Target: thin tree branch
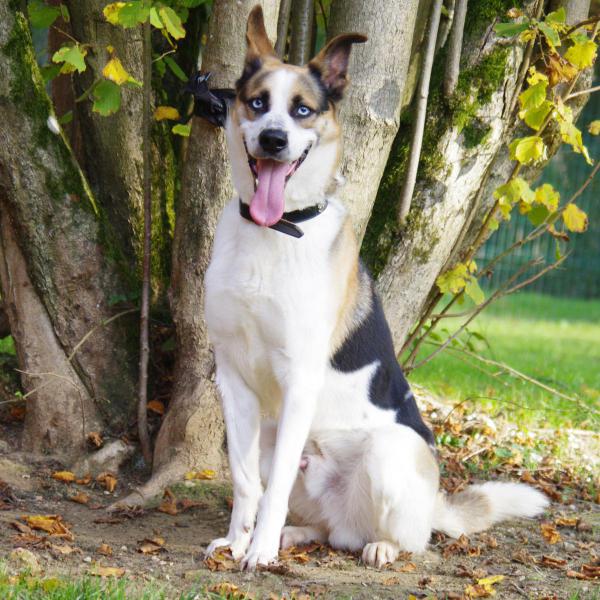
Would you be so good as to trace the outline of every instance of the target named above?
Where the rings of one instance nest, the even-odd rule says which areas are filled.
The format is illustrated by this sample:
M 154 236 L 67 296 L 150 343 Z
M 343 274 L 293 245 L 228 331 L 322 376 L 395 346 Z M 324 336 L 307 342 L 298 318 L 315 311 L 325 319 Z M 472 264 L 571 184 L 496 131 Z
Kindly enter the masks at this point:
M 443 0 L 435 0 L 431 12 L 426 47 L 417 97 L 416 113 L 412 135 L 411 146 L 409 152 L 409 161 L 400 197 L 398 220 L 400 224 L 404 223 L 409 212 L 415 187 L 422 146 L 431 74 Z
M 140 320 L 140 354 L 138 400 L 138 431 L 143 457 L 149 467 L 152 463 L 152 454 L 147 422 L 147 399 L 149 348 L 149 307 L 151 256 L 151 205 L 152 201 L 151 178 L 151 149 L 150 145 L 151 125 L 151 74 L 152 56 L 151 49 L 151 27 L 149 19 L 143 25 L 143 108 L 143 177 L 144 213 L 143 275 L 141 311 Z
M 302 65 L 307 63 L 310 58 L 311 50 L 312 31 L 314 23 L 314 7 L 313 0 L 292 0 L 291 19 L 291 38 L 289 56 L 289 63 L 297 65 Z
M 448 97 L 452 96 L 457 86 L 460 70 L 460 61 L 461 57 L 464 28 L 467 10 L 468 0 L 456 0 L 455 4 L 453 21 L 450 34 L 443 86 L 445 96 Z
M 275 46 L 275 50 L 278 56 L 283 60 L 285 52 L 289 26 L 291 6 L 292 6 L 292 0 L 281 0 L 278 14 L 277 33 L 277 38 Z
M 571 93 L 565 100 L 569 100 L 578 96 L 579 96 L 592 93 L 598 91 L 600 91 L 600 85 L 590 88 Z

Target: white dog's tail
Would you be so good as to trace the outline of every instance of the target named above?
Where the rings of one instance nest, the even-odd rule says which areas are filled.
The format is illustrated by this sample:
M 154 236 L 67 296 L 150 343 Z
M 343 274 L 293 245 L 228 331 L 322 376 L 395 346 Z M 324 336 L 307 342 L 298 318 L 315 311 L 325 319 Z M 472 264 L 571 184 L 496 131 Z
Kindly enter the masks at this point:
M 437 498 L 433 520 L 433 529 L 440 531 L 456 538 L 463 534 L 469 534 L 487 529 L 493 524 L 508 518 L 525 517 L 531 518 L 541 513 L 549 504 L 548 498 L 542 493 L 530 486 L 520 483 L 494 482 L 470 486 L 463 491 L 449 496 L 439 493 Z

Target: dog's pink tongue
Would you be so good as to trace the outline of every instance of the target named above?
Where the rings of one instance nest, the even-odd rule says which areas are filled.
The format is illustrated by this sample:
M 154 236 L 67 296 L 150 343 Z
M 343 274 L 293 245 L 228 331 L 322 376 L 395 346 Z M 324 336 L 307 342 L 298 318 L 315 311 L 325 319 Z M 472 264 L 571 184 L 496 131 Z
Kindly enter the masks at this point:
M 285 203 L 284 196 L 285 179 L 290 166 L 289 164 L 268 159 L 257 159 L 257 169 L 258 177 L 257 188 L 250 202 L 250 213 L 256 224 L 263 226 L 270 226 L 278 222 L 282 218 Z

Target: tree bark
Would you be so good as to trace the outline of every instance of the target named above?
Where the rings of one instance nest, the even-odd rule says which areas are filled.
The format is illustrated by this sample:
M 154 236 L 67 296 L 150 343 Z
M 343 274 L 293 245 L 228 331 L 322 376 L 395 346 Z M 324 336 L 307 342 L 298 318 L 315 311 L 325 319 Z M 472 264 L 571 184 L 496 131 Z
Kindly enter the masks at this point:
M 99 413 L 116 429 L 125 424 L 133 402 L 134 366 L 127 351 L 128 337 L 123 321 L 116 321 L 105 327 L 97 327 L 113 314 L 107 298 L 124 292 L 123 282 L 105 244 L 110 235 L 109 226 L 95 202 L 63 136 L 52 133 L 46 122 L 53 112 L 36 63 L 27 22 L 21 11 L 12 11 L 7 0 L 0 0 L 0 118 L 3 122 L 0 149 L 0 206 L 2 213 L 3 278 L 2 295 L 7 305 L 22 370 L 57 374 L 69 378 L 71 384 L 53 382 L 35 392 L 26 423 L 24 441 L 26 449 L 38 449 L 42 443 L 46 450 L 69 453 L 80 447 L 81 439 L 78 414 L 86 413 L 86 426 L 99 427 Z M 24 390 L 29 391 L 40 384 L 40 375 L 23 377 Z M 80 340 L 96 326 L 93 335 L 69 358 Z M 71 414 L 75 420 L 62 420 Z
M 310 60 L 312 51 L 312 36 L 314 16 L 314 5 L 313 0 L 293 0 L 291 10 L 291 39 L 289 55 L 289 63 L 297 65 L 304 65 Z
M 126 503 L 145 502 L 192 467 L 211 468 L 222 472 L 226 463 L 223 451 L 224 429 L 214 378 L 214 361 L 207 337 L 203 314 L 203 277 L 210 258 L 215 227 L 222 210 L 233 194 L 224 133 L 202 120 L 194 119 L 183 169 L 182 192 L 178 207 L 173 252 L 172 277 L 170 295 L 173 318 L 176 326 L 178 353 L 174 376 L 174 387 L 169 407 L 156 440 L 152 479 L 146 484 L 121 502 Z M 211 85 L 215 87 L 232 87 L 241 73 L 245 54 L 245 32 L 247 17 L 256 0 L 243 0 L 233 4 L 227 0 L 216 0 L 210 22 L 207 46 L 203 54 L 202 70 L 212 72 Z M 263 0 L 262 4 L 267 28 L 271 39 L 275 39 L 278 5 L 277 0 Z
M 470 31 L 463 48 L 462 70 L 463 92 L 459 90 L 449 105 L 443 101 L 441 91 L 437 90 L 428 112 L 429 140 L 424 148 L 414 200 L 407 225 L 394 232 L 388 227 L 379 228 L 379 251 L 385 256 L 386 246 L 391 249 L 379 273 L 378 286 L 392 331 L 396 347 L 400 348 L 413 324 L 417 321 L 430 295 L 434 290 L 436 278 L 475 238 L 485 216 L 493 204 L 493 190 L 507 180 L 511 167 L 506 145 L 515 132 L 515 115 L 508 114 L 514 95 L 520 93 L 514 87 L 524 54 L 521 46 L 506 48 L 491 33 L 492 22 L 482 22 L 478 29 Z M 552 130 L 546 138 L 549 158 L 559 148 L 559 133 Z M 396 186 L 402 175 L 402 140 L 396 140 Z M 381 192 L 378 202 L 389 210 L 395 185 L 391 185 L 389 190 Z M 471 1 L 467 21 L 475 21 L 479 3 Z M 527 179 L 533 179 L 533 170 L 523 170 Z M 441 59 L 436 68 L 444 70 Z M 574 109 L 579 110 L 582 105 L 575 103 Z M 480 99 L 473 105 L 473 98 Z M 539 172 L 541 165 L 534 170 Z
M 369 35 L 367 44 L 353 47 L 349 71 L 351 82 L 340 112 L 343 128 L 344 150 L 341 171 L 346 182 L 338 193 L 350 212 L 357 233 L 361 240 L 367 224 L 392 143 L 399 127 L 401 106 L 405 89 L 419 4 L 418 0 L 409 0 L 400 3 L 393 0 L 376 0 L 372 2 L 333 0 L 331 7 L 329 31 L 329 37 L 345 32 L 355 31 Z

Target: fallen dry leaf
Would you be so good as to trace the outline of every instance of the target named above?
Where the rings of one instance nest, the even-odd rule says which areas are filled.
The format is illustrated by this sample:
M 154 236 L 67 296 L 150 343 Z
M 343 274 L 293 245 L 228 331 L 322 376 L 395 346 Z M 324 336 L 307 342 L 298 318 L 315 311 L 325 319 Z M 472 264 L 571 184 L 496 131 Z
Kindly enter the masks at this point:
M 593 579 L 600 578 L 600 564 L 584 564 L 581 569 L 584 574 Z
M 82 492 L 78 492 L 76 495 L 68 497 L 70 498 L 68 499 L 76 503 L 83 504 L 85 505 L 89 503 L 90 498 L 88 494 Z
M 80 552 L 79 548 L 76 548 L 67 544 L 51 544 L 50 549 L 55 553 L 68 556 L 75 552 Z
M 541 533 L 544 538 L 548 543 L 552 545 L 557 543 L 562 540 L 560 533 L 556 529 L 553 523 L 547 522 L 540 524 Z
M 97 553 L 106 556 L 112 556 L 113 552 L 112 547 L 105 543 L 101 543 L 97 550 L 96 551 Z
M 20 532 L 24 534 L 28 534 L 33 533 L 31 528 L 29 526 L 22 523 L 18 521 L 13 521 L 15 522 L 11 522 L 11 526 Z
M 79 485 L 88 485 L 91 483 L 92 479 L 91 475 L 87 474 L 82 478 L 76 479 L 75 483 Z
M 178 514 L 177 501 L 175 496 L 167 487 L 163 495 L 163 500 L 157 509 L 159 511 L 174 516 Z
M 117 484 L 117 478 L 113 474 L 109 472 L 104 472 L 106 473 L 102 473 L 96 477 L 96 481 L 104 486 L 106 490 L 112 493 L 115 489 Z
M 178 502 L 178 506 L 181 513 L 189 509 L 198 507 L 202 508 L 206 508 L 208 506 L 207 503 L 184 498 Z
M 66 483 L 70 483 L 75 482 L 76 478 L 75 474 L 69 471 L 57 471 L 52 474 L 52 478 L 59 481 Z
M 117 567 L 106 567 L 98 565 L 94 565 L 88 570 L 91 575 L 103 577 L 122 577 L 125 573 L 125 569 Z
M 147 407 L 148 410 L 160 415 L 164 415 L 165 409 L 164 405 L 161 401 L 157 400 L 152 400 L 148 402 Z
M 87 441 L 91 445 L 96 448 L 100 448 L 103 444 L 103 439 L 100 433 L 95 431 L 94 432 L 90 432 L 87 437 Z
M 13 536 L 13 541 L 17 544 L 21 546 L 34 545 L 38 545 L 46 542 L 47 538 L 42 536 L 37 535 L 33 533 L 21 533 Z
M 161 537 L 157 537 L 151 538 L 147 538 L 139 542 L 138 552 L 145 554 L 155 554 L 162 551 L 166 551 L 165 547 L 165 540 Z
M 211 585 L 208 589 L 209 592 L 219 595 L 230 600 L 255 600 L 255 595 L 249 592 L 242 592 L 235 584 L 227 582 L 222 582 Z
M 205 558 L 204 563 L 210 571 L 230 571 L 239 568 L 231 556 L 230 551 L 226 548 L 218 552 L 217 552 L 211 557 Z
M 496 575 L 483 578 L 477 580 L 476 584 L 467 586 L 464 591 L 465 595 L 469 598 L 481 598 L 493 596 L 497 593 L 493 587 L 495 584 L 500 582 L 504 579 L 504 575 Z
M 26 522 L 28 526 L 35 530 L 41 530 L 46 532 L 52 536 L 61 537 L 69 541 L 73 541 L 74 537 L 72 533 L 64 523 L 59 515 L 49 515 L 45 516 L 41 515 L 35 515 L 33 516 L 22 516 L 22 520 Z
M 541 564 L 545 566 L 552 568 L 561 569 L 567 564 L 567 560 L 545 555 L 542 557 Z
M 569 527 L 576 528 L 580 520 L 578 517 L 561 517 L 556 518 L 554 522 L 555 526 Z

